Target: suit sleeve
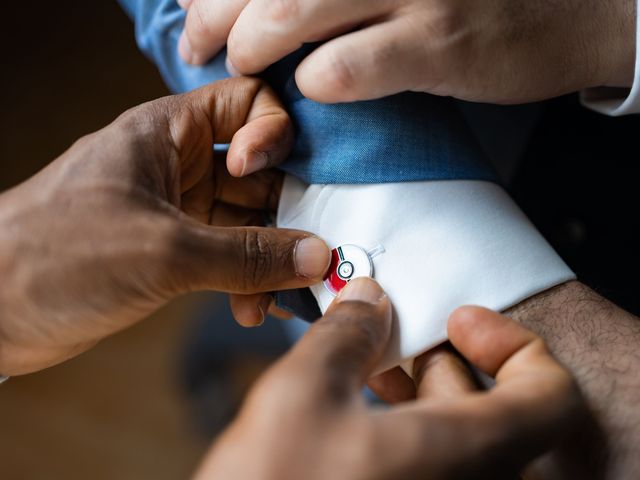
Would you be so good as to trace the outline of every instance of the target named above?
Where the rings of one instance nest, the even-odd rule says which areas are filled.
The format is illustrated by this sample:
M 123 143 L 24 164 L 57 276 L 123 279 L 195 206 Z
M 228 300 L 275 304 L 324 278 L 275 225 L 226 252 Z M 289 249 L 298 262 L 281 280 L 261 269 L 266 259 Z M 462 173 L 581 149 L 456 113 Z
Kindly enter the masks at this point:
M 183 29 L 185 20 L 185 12 L 180 8 L 175 0 L 117 0 L 134 22 L 136 40 L 139 47 L 158 68 L 166 83 L 173 93 L 181 93 L 195 89 L 214 81 L 228 77 L 224 62 L 227 52 L 222 51 L 204 67 L 196 67 L 185 64 L 178 55 L 177 47 L 180 34 Z

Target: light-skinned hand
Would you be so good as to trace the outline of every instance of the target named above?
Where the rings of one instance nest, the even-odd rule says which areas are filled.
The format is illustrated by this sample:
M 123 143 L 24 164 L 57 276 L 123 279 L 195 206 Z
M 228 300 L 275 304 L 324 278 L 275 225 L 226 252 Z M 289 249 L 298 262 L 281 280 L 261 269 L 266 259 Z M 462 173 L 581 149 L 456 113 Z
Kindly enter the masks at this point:
M 635 0 L 567 0 L 560 2 L 544 0 L 352 0 L 347 2 L 335 0 L 184 0 L 180 2 L 188 11 L 185 31 L 181 39 L 179 51 L 187 63 L 203 64 L 227 44 L 230 69 L 241 74 L 255 74 L 308 42 L 327 41 L 300 63 L 295 78 L 303 94 L 319 102 L 341 102 L 376 98 L 407 90 L 452 96 L 466 100 L 500 103 L 517 103 L 539 100 L 595 86 L 630 87 L 634 77 L 636 29 Z

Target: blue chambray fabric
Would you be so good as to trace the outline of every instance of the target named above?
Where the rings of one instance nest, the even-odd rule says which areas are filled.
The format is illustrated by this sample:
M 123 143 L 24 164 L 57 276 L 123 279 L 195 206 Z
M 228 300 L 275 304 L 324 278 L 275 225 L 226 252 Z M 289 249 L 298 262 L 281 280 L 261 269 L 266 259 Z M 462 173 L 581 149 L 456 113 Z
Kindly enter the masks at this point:
M 293 73 L 300 59 L 315 46 L 309 45 L 269 68 L 263 76 L 280 95 L 294 122 L 297 132 L 297 140 L 291 156 L 280 168 L 310 183 L 380 183 L 406 181 L 468 179 L 496 181 L 495 173 L 452 99 L 417 93 L 405 93 L 372 101 L 328 105 L 315 102 L 303 97 L 295 85 Z M 157 66 L 171 90 L 177 93 L 191 90 L 216 80 L 228 77 L 224 64 L 226 52 L 221 52 L 206 66 L 196 67 L 184 64 L 177 53 L 177 43 L 184 24 L 185 14 L 174 0 L 118 0 L 135 22 L 136 38 L 140 47 Z

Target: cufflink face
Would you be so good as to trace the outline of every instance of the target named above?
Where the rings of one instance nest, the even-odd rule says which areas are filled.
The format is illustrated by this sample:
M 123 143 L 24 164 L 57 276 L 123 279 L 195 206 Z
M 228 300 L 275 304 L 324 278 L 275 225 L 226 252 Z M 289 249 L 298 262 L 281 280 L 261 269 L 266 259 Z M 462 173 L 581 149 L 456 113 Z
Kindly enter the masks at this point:
M 355 245 L 346 244 L 338 247 L 332 250 L 332 254 L 331 263 L 327 275 L 324 279 L 324 286 L 332 295 L 336 296 L 346 285 L 351 279 L 359 277 L 373 277 L 373 265 L 372 260 L 368 253 L 362 248 Z

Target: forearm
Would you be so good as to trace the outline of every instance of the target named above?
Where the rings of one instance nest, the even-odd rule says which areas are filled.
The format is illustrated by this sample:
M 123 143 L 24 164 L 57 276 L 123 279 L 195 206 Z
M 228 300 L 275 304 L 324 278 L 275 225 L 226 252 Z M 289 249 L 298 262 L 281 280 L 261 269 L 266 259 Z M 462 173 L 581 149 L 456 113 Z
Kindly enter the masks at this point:
M 557 358 L 571 370 L 577 379 L 599 425 L 585 425 L 579 437 L 571 439 L 569 444 L 552 458 L 550 465 L 565 478 L 576 478 L 576 470 L 585 472 L 590 478 L 630 478 L 640 470 L 638 451 L 640 444 L 640 411 L 637 404 L 640 399 L 640 322 L 638 318 L 619 308 L 579 282 L 570 282 L 526 300 L 510 310 L 508 314 L 544 338 Z

